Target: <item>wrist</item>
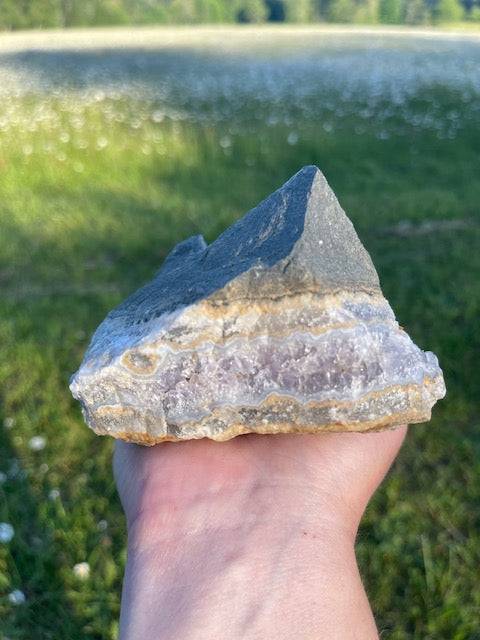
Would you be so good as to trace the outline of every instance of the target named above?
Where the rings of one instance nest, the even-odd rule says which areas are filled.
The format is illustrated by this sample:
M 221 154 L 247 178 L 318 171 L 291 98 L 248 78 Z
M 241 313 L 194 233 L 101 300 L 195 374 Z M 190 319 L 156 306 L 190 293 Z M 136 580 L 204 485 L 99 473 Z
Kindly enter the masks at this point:
M 224 637 L 230 640 L 289 640 L 293 637 L 314 640 L 353 637 L 369 640 L 377 637 L 375 627 L 357 570 L 351 534 L 342 527 L 336 528 L 324 520 L 313 521 L 277 514 L 271 508 L 266 517 L 246 515 L 243 521 L 216 522 L 214 518 L 199 525 L 194 518 L 177 518 L 159 528 L 139 519 L 130 530 L 124 600 L 129 606 L 122 605 L 122 640 L 150 637 L 160 640 L 206 640 L 215 637 Z M 368 630 L 365 634 L 351 635 L 349 611 L 356 611 L 355 624 Z M 339 614 L 342 610 L 346 616 L 339 626 Z M 161 635 L 158 630 L 159 619 L 163 625 Z
M 337 616 L 332 620 L 331 613 L 353 605 L 364 612 L 371 633 L 360 638 L 376 638 L 375 631 L 356 566 L 352 531 L 330 515 L 327 520 L 322 514 L 321 502 L 307 492 L 294 491 L 292 486 L 274 490 L 257 479 L 220 493 L 212 491 L 198 495 L 180 508 L 172 501 L 154 517 L 151 510 L 141 511 L 129 528 L 127 572 L 125 579 L 124 601 L 129 606 L 122 605 L 122 639 L 134 640 L 147 637 L 169 640 L 205 640 L 215 637 L 227 637 L 232 640 L 247 640 L 261 637 L 265 640 L 286 640 L 296 636 L 309 640 L 325 637 L 334 640 L 350 636 L 343 627 L 337 628 Z M 158 612 L 166 626 L 161 636 L 150 624 L 157 624 L 151 612 Z
M 286 479 L 273 481 L 260 475 L 250 474 L 242 478 L 236 478 L 229 482 L 216 483 L 213 478 L 209 486 L 191 485 L 186 491 L 183 486 L 178 494 L 169 490 L 168 495 L 156 487 L 149 487 L 146 480 L 138 505 L 127 513 L 129 539 L 135 547 L 142 550 L 159 543 L 172 544 L 179 533 L 184 540 L 215 536 L 236 536 L 241 539 L 250 535 L 275 541 L 277 536 L 288 530 L 291 534 L 325 536 L 329 533 L 353 545 L 360 518 L 360 511 L 326 489 L 325 485 L 321 488 L 307 482 L 290 482 Z

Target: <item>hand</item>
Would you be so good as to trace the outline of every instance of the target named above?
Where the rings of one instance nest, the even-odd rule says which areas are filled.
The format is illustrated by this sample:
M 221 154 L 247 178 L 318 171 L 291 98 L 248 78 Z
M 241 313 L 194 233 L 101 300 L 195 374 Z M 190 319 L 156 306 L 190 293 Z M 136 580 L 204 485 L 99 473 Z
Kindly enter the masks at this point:
M 149 448 L 117 441 L 114 459 L 114 471 L 128 526 L 127 566 L 123 592 L 120 639 L 210 640 L 221 637 L 229 640 L 310 639 L 378 638 L 374 621 L 360 581 L 354 554 L 354 540 L 363 510 L 396 456 L 407 430 L 403 429 L 373 434 L 244 435 L 223 443 L 206 440 L 166 443 Z

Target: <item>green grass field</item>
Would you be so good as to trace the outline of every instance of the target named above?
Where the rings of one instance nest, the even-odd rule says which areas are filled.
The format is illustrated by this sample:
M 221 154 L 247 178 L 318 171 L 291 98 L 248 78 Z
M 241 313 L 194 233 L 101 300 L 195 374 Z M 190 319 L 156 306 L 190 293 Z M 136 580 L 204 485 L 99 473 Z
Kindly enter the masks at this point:
M 112 441 L 94 436 L 86 427 L 68 389 L 69 377 L 78 367 L 93 331 L 109 310 L 154 274 L 174 243 L 199 232 L 210 240 L 306 164 L 317 164 L 325 174 L 374 260 L 384 291 L 401 323 L 422 348 L 435 351 L 444 370 L 448 393 L 429 424 L 413 426 L 397 462 L 364 517 L 357 544 L 361 570 L 383 640 L 480 640 L 480 425 L 479 406 L 480 370 L 480 162 L 480 90 L 468 73 L 480 58 L 480 41 L 437 37 L 375 41 L 394 67 L 371 68 L 372 35 L 307 40 L 290 30 L 259 38 L 257 30 L 238 30 L 240 40 L 215 31 L 203 50 L 201 31 L 191 48 L 170 29 L 168 46 L 139 43 L 128 50 L 109 47 L 99 38 L 79 52 L 48 48 L 48 39 L 34 53 L 24 44 L 0 51 L 0 77 L 4 81 L 0 117 L 0 521 L 14 527 L 0 529 L 0 639 L 115 639 L 125 552 L 125 525 L 111 475 Z M 416 59 L 431 82 L 405 81 L 405 90 L 389 80 L 395 68 L 405 77 Z M 449 64 L 460 74 L 459 59 L 464 62 L 464 82 L 452 83 L 448 77 Z M 250 34 L 256 43 L 256 53 L 239 54 Z M 315 90 L 305 91 L 320 74 L 322 79 Z M 366 82 L 377 73 L 377 85 Z

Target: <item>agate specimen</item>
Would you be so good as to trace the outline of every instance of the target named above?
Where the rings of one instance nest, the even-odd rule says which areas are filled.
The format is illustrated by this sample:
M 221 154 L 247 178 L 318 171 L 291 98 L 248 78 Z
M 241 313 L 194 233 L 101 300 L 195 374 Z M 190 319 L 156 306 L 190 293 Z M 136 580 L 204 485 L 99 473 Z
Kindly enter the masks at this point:
M 81 402 L 86 423 L 96 432 L 151 446 L 161 441 L 203 438 L 225 440 L 250 432 L 260 433 L 346 431 L 376 431 L 429 420 L 433 404 L 446 393 L 436 355 L 419 349 L 400 326 L 381 291 L 376 269 L 320 170 L 309 165 L 208 245 L 200 235 L 177 244 L 154 279 L 109 313 L 96 332 L 79 371 L 72 377 L 71 392 Z

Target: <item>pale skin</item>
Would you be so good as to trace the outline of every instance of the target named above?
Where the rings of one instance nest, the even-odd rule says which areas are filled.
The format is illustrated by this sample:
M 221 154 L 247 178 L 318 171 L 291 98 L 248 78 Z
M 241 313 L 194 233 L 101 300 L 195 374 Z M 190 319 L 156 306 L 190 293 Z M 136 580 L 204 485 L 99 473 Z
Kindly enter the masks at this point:
M 128 544 L 120 623 L 120 640 L 340 640 L 377 640 L 376 624 L 361 581 L 354 552 L 356 534 L 364 509 L 389 469 L 405 437 L 406 426 L 397 430 L 371 434 L 344 433 L 311 435 L 246 435 L 220 444 L 206 439 L 144 447 L 117 441 L 114 459 L 114 473 L 127 520 Z

